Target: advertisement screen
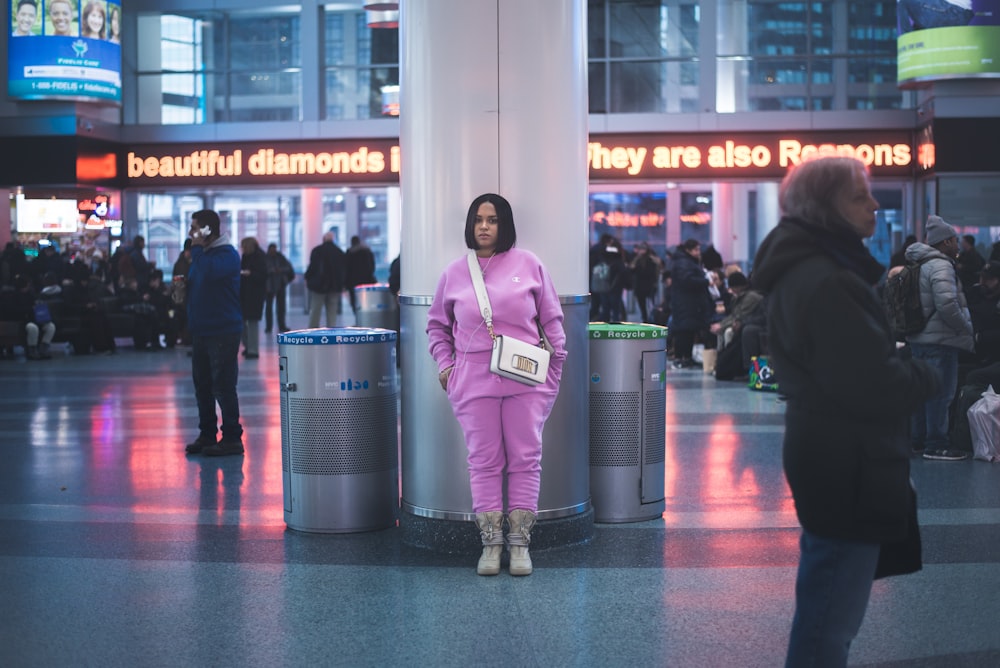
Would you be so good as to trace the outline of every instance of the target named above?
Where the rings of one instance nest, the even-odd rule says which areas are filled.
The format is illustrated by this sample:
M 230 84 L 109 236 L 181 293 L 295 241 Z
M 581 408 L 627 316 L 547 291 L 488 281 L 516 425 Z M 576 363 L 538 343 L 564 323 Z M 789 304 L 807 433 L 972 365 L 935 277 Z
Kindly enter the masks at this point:
M 16 199 L 16 230 L 20 233 L 62 234 L 73 233 L 77 232 L 80 215 L 77 201 L 73 199 L 28 199 L 19 194 Z
M 21 99 L 73 99 L 121 103 L 121 48 L 120 44 L 122 17 L 120 0 L 9 0 L 8 95 Z
M 944 79 L 1000 77 L 1000 0 L 899 0 L 897 4 L 898 33 L 897 42 L 897 82 L 902 88 L 918 86 L 923 83 Z

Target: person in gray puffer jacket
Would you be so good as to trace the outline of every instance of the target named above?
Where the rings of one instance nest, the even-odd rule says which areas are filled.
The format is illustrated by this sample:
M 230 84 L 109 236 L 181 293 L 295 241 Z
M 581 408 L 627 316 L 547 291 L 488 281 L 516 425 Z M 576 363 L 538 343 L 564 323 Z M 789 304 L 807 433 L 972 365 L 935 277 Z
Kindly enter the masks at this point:
M 916 411 L 911 419 L 911 446 L 916 453 L 922 451 L 924 459 L 952 461 L 966 459 L 967 453 L 948 449 L 949 407 L 957 388 L 959 352 L 974 350 L 974 336 L 971 318 L 962 286 L 955 269 L 955 259 L 960 251 L 957 231 L 939 216 L 930 216 L 925 227 L 925 242 L 912 244 L 905 252 L 906 261 L 920 264 L 920 282 L 921 302 L 927 323 L 923 331 L 906 337 L 914 358 L 924 360 L 940 372 L 942 381 L 940 391 Z

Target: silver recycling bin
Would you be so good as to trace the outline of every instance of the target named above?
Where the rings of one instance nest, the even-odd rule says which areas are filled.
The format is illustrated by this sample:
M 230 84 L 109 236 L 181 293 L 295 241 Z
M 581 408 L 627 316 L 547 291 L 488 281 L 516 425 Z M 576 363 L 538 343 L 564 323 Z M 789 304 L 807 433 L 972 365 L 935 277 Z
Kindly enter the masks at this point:
M 377 327 L 399 331 L 399 311 L 397 299 L 389 289 L 388 284 L 376 284 L 361 284 L 354 288 L 356 304 L 355 320 L 358 327 Z
M 590 491 L 596 522 L 614 523 L 639 521 L 658 518 L 664 511 L 666 372 L 666 327 L 644 324 L 591 322 L 588 327 L 590 367 L 589 413 L 590 461 Z
M 341 327 L 289 331 L 278 336 L 280 389 L 282 465 L 285 522 L 289 528 L 307 532 L 340 533 L 376 530 L 394 525 L 398 509 L 398 386 L 396 360 L 396 331 L 376 328 Z

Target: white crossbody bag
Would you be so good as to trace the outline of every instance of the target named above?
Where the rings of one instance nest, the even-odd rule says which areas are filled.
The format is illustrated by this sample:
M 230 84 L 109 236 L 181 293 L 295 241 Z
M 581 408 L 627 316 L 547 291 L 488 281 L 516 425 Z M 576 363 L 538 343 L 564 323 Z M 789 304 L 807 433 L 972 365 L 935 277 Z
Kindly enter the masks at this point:
M 539 343 L 528 343 L 512 337 L 495 334 L 492 323 L 492 311 L 478 259 L 474 251 L 467 256 L 470 272 L 480 309 L 493 342 L 490 371 L 498 375 L 529 385 L 539 385 L 546 382 L 550 358 L 553 348 L 548 340 L 542 327 L 536 320 L 540 339 Z

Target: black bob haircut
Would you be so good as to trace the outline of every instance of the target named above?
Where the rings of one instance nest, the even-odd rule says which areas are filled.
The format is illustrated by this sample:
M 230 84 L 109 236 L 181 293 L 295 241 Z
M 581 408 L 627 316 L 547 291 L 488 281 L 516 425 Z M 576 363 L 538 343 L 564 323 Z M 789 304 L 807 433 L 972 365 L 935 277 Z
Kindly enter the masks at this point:
M 510 250 L 516 243 L 516 231 L 514 223 L 512 210 L 509 202 L 502 196 L 492 193 L 486 193 L 475 198 L 470 205 L 467 215 L 465 229 L 465 239 L 468 249 L 478 250 L 478 244 L 475 237 L 475 221 L 480 205 L 487 202 L 493 204 L 497 212 L 498 224 L 498 240 L 496 252 L 500 253 Z

